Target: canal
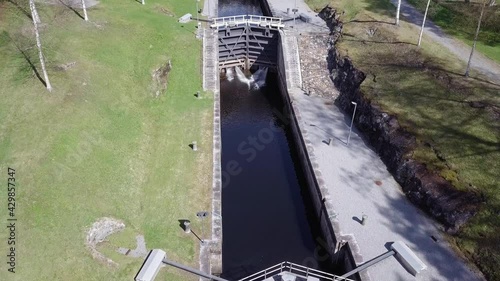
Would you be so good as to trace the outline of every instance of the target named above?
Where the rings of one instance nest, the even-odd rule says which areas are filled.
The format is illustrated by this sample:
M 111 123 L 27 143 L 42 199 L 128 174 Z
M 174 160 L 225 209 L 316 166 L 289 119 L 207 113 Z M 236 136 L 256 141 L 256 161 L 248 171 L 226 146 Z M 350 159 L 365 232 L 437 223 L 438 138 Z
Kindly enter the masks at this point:
M 230 69 L 226 77 L 221 77 L 220 88 L 221 105 L 222 153 L 223 186 L 222 194 L 223 242 L 223 277 L 232 280 L 236 280 L 283 261 L 288 261 L 323 270 L 328 270 L 319 260 L 324 260 L 325 252 L 321 246 L 323 239 L 320 233 L 307 188 L 297 155 L 287 120 L 283 111 L 284 106 L 278 87 L 277 75 L 262 69 L 253 74 Z M 262 14 L 259 0 L 219 0 L 219 16 L 225 16 L 245 14 Z

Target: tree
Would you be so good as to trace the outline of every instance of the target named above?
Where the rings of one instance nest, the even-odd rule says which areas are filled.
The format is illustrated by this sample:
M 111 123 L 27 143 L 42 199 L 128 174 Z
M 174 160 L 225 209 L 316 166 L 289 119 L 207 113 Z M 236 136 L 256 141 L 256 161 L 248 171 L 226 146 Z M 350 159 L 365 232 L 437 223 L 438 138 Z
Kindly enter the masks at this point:
M 395 24 L 398 25 L 399 25 L 400 12 L 401 2 L 403 0 L 398 0 L 397 8 L 396 19 L 396 20 Z
M 470 67 L 473 55 L 475 50 L 478 37 L 480 29 L 482 19 L 487 0 L 483 0 L 483 3 L 479 18 L 477 27 L 473 43 L 473 46 L 471 52 L 466 69 L 465 74 L 466 77 L 470 77 L 469 76 Z
M 491 6 L 497 5 L 496 4 L 496 0 L 490 0 L 488 5 Z
M 431 0 L 428 0 L 428 1 L 424 15 L 423 22 L 422 24 L 420 33 L 418 43 L 417 45 L 420 46 L 421 44 L 422 37 L 425 26 L 426 19 Z
M 83 12 L 84 14 L 84 20 L 87 21 L 88 21 L 88 17 L 85 3 L 85 0 L 81 0 Z
M 32 16 L 33 20 L 34 27 L 36 39 L 36 42 L 39 54 L 40 61 L 43 74 L 47 90 L 50 92 L 52 91 L 52 87 L 49 80 L 45 65 L 45 63 L 43 55 L 41 42 L 39 34 L 37 18 L 39 19 L 34 0 L 29 0 L 29 3 Z

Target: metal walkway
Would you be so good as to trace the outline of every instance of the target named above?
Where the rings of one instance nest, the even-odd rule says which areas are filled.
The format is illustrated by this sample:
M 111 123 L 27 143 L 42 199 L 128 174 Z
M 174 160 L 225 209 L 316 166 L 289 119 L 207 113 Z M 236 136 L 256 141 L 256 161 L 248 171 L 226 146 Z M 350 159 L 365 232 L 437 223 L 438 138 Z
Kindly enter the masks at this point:
M 236 16 L 232 16 L 215 18 L 214 17 L 213 22 L 210 26 L 211 28 L 218 29 L 231 27 L 246 26 L 251 26 L 268 28 L 277 29 L 283 29 L 284 25 L 281 18 L 251 15 L 240 15 Z

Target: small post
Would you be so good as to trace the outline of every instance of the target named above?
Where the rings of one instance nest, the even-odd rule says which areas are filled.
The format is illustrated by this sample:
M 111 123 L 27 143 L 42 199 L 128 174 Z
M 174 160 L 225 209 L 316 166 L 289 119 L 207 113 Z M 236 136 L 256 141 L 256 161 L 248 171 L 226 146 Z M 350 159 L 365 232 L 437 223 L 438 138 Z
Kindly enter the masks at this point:
M 197 146 L 197 142 L 195 141 L 193 141 L 192 144 L 192 149 L 193 151 L 197 151 L 198 150 Z
M 333 138 L 329 138 L 328 143 L 329 146 L 331 146 L 333 142 Z
M 195 98 L 200 98 L 200 93 L 198 90 L 195 95 L 197 97 Z
M 190 225 L 190 221 L 187 220 L 183 222 L 184 228 L 185 233 L 187 234 L 191 233 Z
M 365 225 L 368 217 L 367 215 L 362 215 L 362 217 L 361 224 L 364 225 Z

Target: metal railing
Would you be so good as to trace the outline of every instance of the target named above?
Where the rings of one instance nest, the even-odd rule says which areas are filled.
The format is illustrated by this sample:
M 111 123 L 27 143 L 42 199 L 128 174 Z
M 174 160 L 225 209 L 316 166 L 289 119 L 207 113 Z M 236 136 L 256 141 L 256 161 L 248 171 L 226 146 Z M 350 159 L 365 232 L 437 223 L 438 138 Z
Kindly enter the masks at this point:
M 320 280 L 324 281 L 328 280 L 335 281 L 352 281 L 352 279 L 344 278 L 333 274 L 310 268 L 297 264 L 285 261 L 279 264 L 270 267 L 246 277 L 237 281 L 253 281 L 264 280 L 270 277 L 274 276 L 283 272 L 288 272 L 305 278 L 310 277 L 314 277 Z
M 222 28 L 235 27 L 243 25 L 247 25 L 280 29 L 284 27 L 284 25 L 281 18 L 261 16 L 251 15 L 239 15 L 237 16 L 231 16 L 215 18 L 212 21 L 211 28 L 218 28 L 216 29 Z

